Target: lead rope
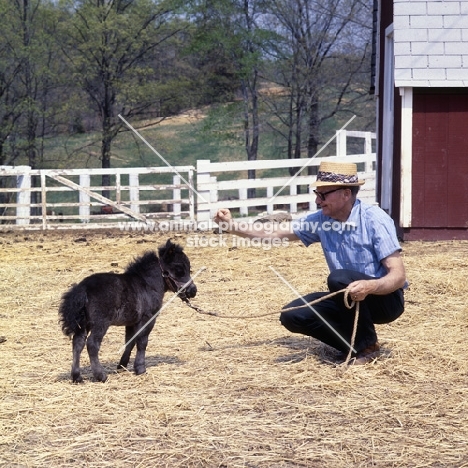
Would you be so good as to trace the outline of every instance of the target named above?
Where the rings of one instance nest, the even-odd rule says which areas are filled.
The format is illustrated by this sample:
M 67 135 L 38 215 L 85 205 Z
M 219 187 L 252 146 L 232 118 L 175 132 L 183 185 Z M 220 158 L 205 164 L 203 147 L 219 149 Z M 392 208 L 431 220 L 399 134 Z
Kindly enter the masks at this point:
M 345 288 L 321 297 L 315 300 L 293 307 L 281 310 L 281 314 L 287 312 L 301 308 L 306 305 L 311 306 L 316 304 L 324 300 L 335 296 L 341 293 L 344 293 L 344 304 L 346 308 L 351 309 L 355 306 L 355 314 L 353 328 L 350 343 L 350 347 L 346 358 L 343 364 L 345 367 L 349 362 L 353 352 L 359 316 L 359 301 L 353 301 L 349 302 L 348 298 L 349 294 L 349 290 Z M 243 316 L 229 315 L 221 315 L 216 312 L 207 312 L 196 306 L 192 305 L 189 299 L 185 297 L 186 298 L 180 298 L 191 308 L 201 314 L 209 315 L 227 319 L 253 319 L 277 314 L 277 311 L 265 313 L 247 317 Z
M 350 347 L 346 358 L 342 366 L 347 366 L 351 358 L 352 352 L 354 348 L 355 340 L 356 336 L 359 317 L 359 301 L 353 301 L 349 304 L 348 298 L 349 294 L 349 290 L 345 289 L 344 294 L 344 303 L 347 308 L 350 309 L 355 305 L 355 314 L 352 333 L 350 343 Z

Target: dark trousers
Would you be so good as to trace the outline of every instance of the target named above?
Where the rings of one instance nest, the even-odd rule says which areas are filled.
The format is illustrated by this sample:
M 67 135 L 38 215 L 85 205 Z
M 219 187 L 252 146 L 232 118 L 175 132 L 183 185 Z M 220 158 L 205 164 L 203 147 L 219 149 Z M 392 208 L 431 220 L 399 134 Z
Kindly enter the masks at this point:
M 304 306 L 292 311 L 281 313 L 280 318 L 282 325 L 292 332 L 311 336 L 345 353 L 349 352 L 355 314 L 355 308 L 349 310 L 344 304 L 344 292 L 309 307 L 304 304 L 329 294 L 329 292 L 319 292 L 309 294 L 288 304 L 284 308 Z M 392 322 L 404 312 L 404 298 L 402 288 L 387 295 L 368 295 L 360 304 L 359 317 L 354 348 L 357 353 L 378 342 L 374 324 L 383 324 Z M 373 278 L 367 275 L 351 270 L 335 270 L 328 276 L 328 288 L 331 293 L 345 288 L 354 281 Z

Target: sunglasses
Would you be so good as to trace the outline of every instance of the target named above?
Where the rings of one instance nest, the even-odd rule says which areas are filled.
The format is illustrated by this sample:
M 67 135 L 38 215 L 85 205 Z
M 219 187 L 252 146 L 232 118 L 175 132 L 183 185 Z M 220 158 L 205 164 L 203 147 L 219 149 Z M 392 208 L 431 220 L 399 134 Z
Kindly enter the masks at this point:
M 327 191 L 328 192 L 320 192 L 316 190 L 313 190 L 314 194 L 320 198 L 322 202 L 326 200 L 326 196 L 334 192 L 344 189 L 348 187 L 341 187 L 336 189 L 335 189 Z

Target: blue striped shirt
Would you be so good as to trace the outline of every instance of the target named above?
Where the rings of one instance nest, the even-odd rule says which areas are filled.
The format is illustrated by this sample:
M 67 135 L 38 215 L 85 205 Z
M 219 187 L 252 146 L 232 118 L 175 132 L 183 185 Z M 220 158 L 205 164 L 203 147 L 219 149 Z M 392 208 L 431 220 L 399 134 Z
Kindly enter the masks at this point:
M 387 272 L 381 261 L 393 253 L 401 250 L 393 220 L 379 207 L 365 204 L 357 199 L 347 221 L 343 223 L 323 215 L 321 210 L 292 222 L 293 231 L 306 246 L 316 242 L 320 242 L 330 271 L 337 269 L 348 269 L 360 272 L 378 278 L 385 276 Z

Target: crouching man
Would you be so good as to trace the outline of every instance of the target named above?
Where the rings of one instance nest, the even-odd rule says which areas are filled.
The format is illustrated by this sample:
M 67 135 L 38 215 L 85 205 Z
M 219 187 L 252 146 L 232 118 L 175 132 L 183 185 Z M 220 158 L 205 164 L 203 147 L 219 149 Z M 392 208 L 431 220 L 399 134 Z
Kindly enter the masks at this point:
M 389 323 L 397 319 L 404 311 L 404 289 L 407 285 L 404 266 L 393 220 L 379 207 L 362 203 L 357 197 L 360 186 L 365 182 L 358 179 L 356 165 L 352 163 L 322 162 L 319 168 L 314 192 L 319 210 L 303 218 L 286 223 L 277 224 L 276 229 L 260 229 L 244 223 L 236 223 L 227 209 L 219 210 L 214 219 L 225 230 L 241 237 L 299 240 L 306 246 L 320 242 L 330 271 L 328 278 L 328 292 L 313 292 L 288 304 L 284 308 L 298 307 L 280 315 L 280 321 L 289 331 L 311 336 L 346 354 L 352 349 L 353 358 L 349 363 L 364 364 L 376 358 L 381 350 L 374 325 Z M 305 304 L 343 288 L 348 288 L 349 297 L 354 301 L 360 301 L 360 311 L 354 346 L 351 342 L 355 314 L 345 306 L 342 293 L 311 306 Z

